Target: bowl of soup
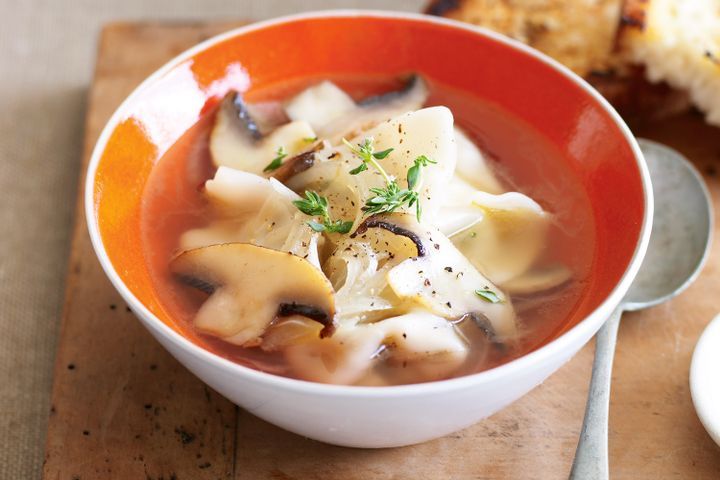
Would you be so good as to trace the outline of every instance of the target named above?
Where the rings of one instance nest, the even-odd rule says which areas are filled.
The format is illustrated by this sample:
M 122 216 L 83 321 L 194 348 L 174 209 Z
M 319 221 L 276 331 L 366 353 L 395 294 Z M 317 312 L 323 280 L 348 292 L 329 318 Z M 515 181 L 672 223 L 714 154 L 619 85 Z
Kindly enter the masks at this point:
M 498 35 L 452 21 L 417 15 L 360 11 L 330 11 L 287 17 L 240 28 L 208 40 L 180 55 L 147 79 L 117 110 L 102 133 L 91 158 L 86 185 L 86 213 L 93 246 L 107 275 L 141 322 L 162 345 L 204 382 L 249 412 L 290 431 L 328 443 L 357 447 L 391 447 L 421 442 L 462 429 L 490 415 L 527 393 L 563 364 L 593 336 L 627 291 L 642 261 L 650 231 L 652 200 L 647 169 L 633 136 L 613 109 L 579 77 L 540 53 Z

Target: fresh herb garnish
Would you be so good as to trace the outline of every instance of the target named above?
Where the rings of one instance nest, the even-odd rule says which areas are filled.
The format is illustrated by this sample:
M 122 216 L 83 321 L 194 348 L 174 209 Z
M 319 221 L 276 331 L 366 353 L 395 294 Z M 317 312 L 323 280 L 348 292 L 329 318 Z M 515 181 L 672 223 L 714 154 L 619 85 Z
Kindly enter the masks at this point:
M 313 143 L 317 141 L 318 139 L 318 137 L 316 136 L 314 137 L 305 137 L 304 136 L 303 141 L 309 143 Z
M 408 189 L 401 189 L 395 181 L 387 184 L 385 188 L 370 188 L 370 192 L 375 195 L 368 199 L 362 209 L 367 215 L 379 213 L 392 212 L 404 205 L 411 207 L 416 204 L 416 213 L 419 220 L 421 215 L 420 206 L 418 199 L 418 195 L 416 191 Z
M 343 142 L 363 161 L 359 166 L 350 171 L 351 175 L 356 175 L 368 169 L 368 164 L 373 166 L 383 177 L 386 183 L 385 188 L 370 188 L 370 192 L 375 196 L 368 199 L 362 209 L 367 215 L 381 213 L 392 212 L 403 206 L 411 207 L 415 206 L 417 218 L 420 222 L 422 211 L 419 196 L 419 192 L 422 182 L 421 168 L 438 163 L 424 155 L 418 156 L 415 160 L 413 166 L 409 168 L 406 177 L 408 188 L 401 189 L 396 180 L 389 176 L 377 160 L 383 160 L 393 151 L 393 147 L 379 152 L 374 152 L 373 137 L 366 137 L 362 143 L 355 146 L 343 138 Z
M 407 178 L 408 188 L 413 189 L 417 186 L 421 176 L 421 167 L 426 167 L 430 164 L 437 164 L 437 162 L 431 159 L 424 155 L 420 155 L 415 159 L 414 164 L 407 172 Z
M 305 191 L 305 198 L 301 200 L 296 200 L 292 202 L 302 213 L 312 216 L 321 217 L 322 223 L 317 222 L 313 220 L 307 222 L 308 226 L 316 232 L 338 233 L 345 234 L 349 232 L 353 225 L 352 221 L 332 220 L 329 213 L 329 207 L 327 198 L 320 195 L 314 191 Z
M 490 303 L 496 304 L 497 303 L 502 303 L 502 301 L 494 291 L 487 289 L 479 289 L 475 290 L 475 294 L 484 300 Z
M 263 172 L 268 172 L 273 171 L 277 169 L 281 166 L 284 159 L 288 155 L 283 146 L 280 146 L 276 151 L 276 157 L 264 168 Z
M 378 152 L 374 152 L 373 144 L 374 140 L 373 137 L 366 137 L 362 143 L 356 146 L 352 144 L 344 138 L 342 140 L 347 147 L 361 159 L 362 163 L 357 167 L 351 170 L 349 174 L 356 175 L 368 169 L 368 163 L 374 166 L 384 177 L 387 183 L 391 180 L 384 170 L 376 160 L 383 160 L 395 149 L 391 148 Z

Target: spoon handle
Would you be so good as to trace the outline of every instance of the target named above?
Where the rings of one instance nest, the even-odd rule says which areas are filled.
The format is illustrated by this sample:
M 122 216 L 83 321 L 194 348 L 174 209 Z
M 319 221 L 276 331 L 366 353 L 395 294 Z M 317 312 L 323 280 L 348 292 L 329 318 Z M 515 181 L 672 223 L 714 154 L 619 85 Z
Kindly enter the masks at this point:
M 619 323 L 622 313 L 622 307 L 618 307 L 607 320 L 596 336 L 595 354 L 590 385 L 582 429 L 570 475 L 570 480 L 609 480 L 608 443 L 608 424 L 610 389 L 612 367 Z

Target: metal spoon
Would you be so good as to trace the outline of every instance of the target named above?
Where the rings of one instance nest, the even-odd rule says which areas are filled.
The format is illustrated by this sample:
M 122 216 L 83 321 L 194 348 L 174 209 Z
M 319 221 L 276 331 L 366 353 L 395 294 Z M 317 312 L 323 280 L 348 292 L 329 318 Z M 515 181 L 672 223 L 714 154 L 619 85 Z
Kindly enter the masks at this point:
M 710 196 L 698 172 L 687 159 L 673 149 L 648 140 L 640 140 L 639 144 L 649 167 L 655 200 L 655 210 L 649 247 L 639 272 L 630 289 L 621 303 L 597 334 L 595 355 L 590 386 L 583 425 L 570 476 L 570 480 L 605 480 L 609 478 L 608 446 L 608 420 L 611 374 L 620 317 L 624 311 L 635 311 L 663 303 L 681 292 L 696 279 L 709 251 L 713 219 Z

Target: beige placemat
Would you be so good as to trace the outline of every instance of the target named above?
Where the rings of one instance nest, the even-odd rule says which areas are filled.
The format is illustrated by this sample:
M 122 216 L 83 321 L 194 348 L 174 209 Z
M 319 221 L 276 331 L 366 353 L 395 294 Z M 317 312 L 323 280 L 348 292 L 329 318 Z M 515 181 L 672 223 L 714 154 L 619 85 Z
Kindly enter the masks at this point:
M 64 288 L 63 283 L 81 149 L 86 90 L 91 77 L 97 33 L 104 22 L 120 19 L 210 19 L 266 18 L 306 10 L 334 8 L 377 8 L 418 11 L 424 0 L 153 0 L 0 0 L 0 178 L 0 356 L 0 431 L 3 437 L 0 452 L 0 479 L 37 479 L 41 470 L 53 360 Z

